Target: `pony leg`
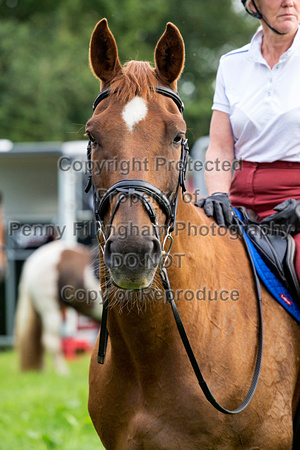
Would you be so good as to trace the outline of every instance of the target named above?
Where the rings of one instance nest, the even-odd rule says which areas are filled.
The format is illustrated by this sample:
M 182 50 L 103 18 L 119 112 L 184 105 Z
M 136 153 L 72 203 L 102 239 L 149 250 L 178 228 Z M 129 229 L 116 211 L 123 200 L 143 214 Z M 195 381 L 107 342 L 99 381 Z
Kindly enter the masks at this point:
M 44 311 L 42 317 L 43 330 L 42 335 L 42 342 L 44 347 L 46 351 L 52 355 L 55 369 L 58 374 L 63 375 L 68 375 L 70 372 L 65 360 L 63 353 L 61 340 L 62 318 L 61 313 L 59 309 L 54 309 L 51 311 Z
M 18 300 L 15 317 L 15 329 L 14 331 L 16 347 L 19 357 L 21 371 L 40 370 L 43 368 L 43 349 L 41 341 L 42 326 L 40 317 L 34 308 L 31 297 L 22 279 L 19 286 Z

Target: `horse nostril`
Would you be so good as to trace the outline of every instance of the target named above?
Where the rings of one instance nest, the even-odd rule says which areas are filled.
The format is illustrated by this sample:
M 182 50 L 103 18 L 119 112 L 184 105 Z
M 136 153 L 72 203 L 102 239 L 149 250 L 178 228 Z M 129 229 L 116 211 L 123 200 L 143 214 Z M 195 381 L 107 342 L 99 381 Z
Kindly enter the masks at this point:
M 110 267 L 111 266 L 112 252 L 112 248 L 111 250 L 112 244 L 111 238 L 110 240 L 109 238 L 108 241 L 106 243 L 104 251 L 104 261 L 106 265 Z
M 107 241 L 104 252 L 104 263 L 111 269 L 117 270 L 125 267 L 130 270 L 139 269 L 153 269 L 160 263 L 161 257 L 161 248 L 159 240 L 154 237 L 137 239 L 136 237 L 133 239 L 127 239 L 126 242 L 117 236 L 112 236 Z
M 157 238 L 153 238 L 152 245 L 152 254 L 153 266 L 157 266 L 160 263 L 162 255 L 161 246 L 160 242 Z

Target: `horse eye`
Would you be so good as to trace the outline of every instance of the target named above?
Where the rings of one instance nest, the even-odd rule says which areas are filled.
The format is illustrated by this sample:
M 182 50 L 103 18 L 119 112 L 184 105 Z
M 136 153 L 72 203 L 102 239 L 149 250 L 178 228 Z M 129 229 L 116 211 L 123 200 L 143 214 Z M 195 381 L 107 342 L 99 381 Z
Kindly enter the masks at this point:
M 173 141 L 173 143 L 178 144 L 180 143 L 183 137 L 181 134 L 180 134 L 176 135 L 176 136 Z

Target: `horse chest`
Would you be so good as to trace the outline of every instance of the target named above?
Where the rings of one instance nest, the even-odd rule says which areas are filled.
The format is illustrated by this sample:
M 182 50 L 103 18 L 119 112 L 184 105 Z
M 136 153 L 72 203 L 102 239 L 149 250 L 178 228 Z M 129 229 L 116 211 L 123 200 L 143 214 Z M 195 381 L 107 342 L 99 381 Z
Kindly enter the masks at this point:
M 213 440 L 210 431 L 212 427 L 216 430 L 216 413 L 201 395 L 199 387 L 184 373 L 174 378 L 172 371 L 166 370 L 166 376 L 155 381 L 149 376 L 148 384 L 141 385 L 141 380 L 137 379 L 133 371 L 128 366 L 128 371 L 121 373 L 107 361 L 107 366 L 97 369 L 99 376 L 91 380 L 90 397 L 93 401 L 89 406 L 90 413 L 96 429 L 106 449 L 116 450 L 153 449 L 192 450 L 200 448 L 212 449 L 219 448 L 226 449 L 239 448 L 224 445 L 223 437 L 227 434 L 226 426 L 220 419 L 217 426 L 219 430 L 217 440 Z M 237 438 L 231 436 L 231 442 Z M 217 441 L 223 445 L 218 447 Z
M 106 449 L 110 450 L 161 449 L 183 450 L 211 449 L 231 450 L 241 448 L 278 448 L 278 442 L 289 442 L 289 423 L 279 430 L 275 421 L 268 421 L 268 414 L 262 416 L 258 411 L 255 400 L 241 417 L 226 416 L 219 413 L 206 401 L 193 377 L 188 375 L 185 371 L 175 374 L 173 368 L 168 365 L 165 374 L 156 379 L 151 374 L 151 366 L 147 367 L 149 375 L 148 381 L 139 379 L 131 366 L 127 365 L 127 370 L 121 369 L 119 364 L 112 363 L 109 356 L 104 366 L 98 366 L 95 353 L 92 357 L 93 376 L 90 380 L 90 399 L 89 410 L 96 429 Z M 227 397 L 229 384 L 224 389 Z M 268 436 L 268 444 L 266 447 L 266 436 Z

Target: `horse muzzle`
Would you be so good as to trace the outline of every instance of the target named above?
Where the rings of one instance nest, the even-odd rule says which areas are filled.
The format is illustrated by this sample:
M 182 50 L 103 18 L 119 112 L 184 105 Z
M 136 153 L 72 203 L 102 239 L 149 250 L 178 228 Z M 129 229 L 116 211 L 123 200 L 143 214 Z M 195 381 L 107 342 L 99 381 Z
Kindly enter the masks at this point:
M 156 236 L 131 236 L 124 240 L 121 236 L 113 235 L 107 240 L 104 251 L 104 262 L 108 268 L 110 273 L 112 282 L 118 287 L 124 289 L 130 289 L 139 290 L 144 289 L 150 286 L 153 280 L 155 273 L 160 262 L 162 255 L 160 242 Z

